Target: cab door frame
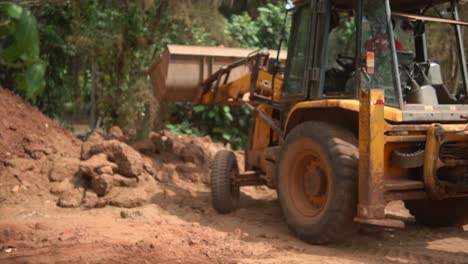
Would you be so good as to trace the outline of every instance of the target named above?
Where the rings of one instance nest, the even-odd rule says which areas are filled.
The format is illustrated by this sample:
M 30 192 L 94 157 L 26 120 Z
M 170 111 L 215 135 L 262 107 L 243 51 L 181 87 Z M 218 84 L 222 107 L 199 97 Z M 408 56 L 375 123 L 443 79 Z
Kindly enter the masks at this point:
M 286 67 L 285 80 L 283 84 L 282 91 L 281 101 L 299 101 L 307 99 L 308 95 L 310 80 L 309 68 L 311 59 L 310 58 L 315 46 L 314 40 L 316 35 L 316 24 L 318 3 L 324 0 L 304 0 L 294 5 L 293 12 L 293 18 L 289 42 L 288 53 L 288 57 L 286 63 Z M 294 55 L 299 43 L 297 42 L 300 26 L 301 19 L 303 15 L 308 16 L 307 23 L 307 34 L 304 36 L 306 41 L 304 53 L 303 68 L 301 86 L 302 84 L 302 92 L 296 93 L 289 93 L 288 94 L 292 71 L 291 73 L 292 66 L 296 63 Z M 305 9 L 307 13 L 307 9 L 309 9 L 308 14 L 301 14 Z

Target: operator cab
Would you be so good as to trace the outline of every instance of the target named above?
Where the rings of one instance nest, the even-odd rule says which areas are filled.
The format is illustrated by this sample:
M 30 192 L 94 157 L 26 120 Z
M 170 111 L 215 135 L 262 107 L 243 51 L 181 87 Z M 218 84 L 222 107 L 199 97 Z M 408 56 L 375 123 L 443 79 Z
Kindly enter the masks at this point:
M 458 2 L 442 1 L 362 0 L 352 1 L 336 0 L 312 0 L 308 1 L 296 1 L 293 10 L 293 24 L 288 52 L 288 65 L 283 90 L 283 98 L 291 98 L 307 100 L 337 99 L 356 99 L 360 88 L 384 88 L 386 105 L 401 108 L 407 105 L 427 105 L 462 104 L 466 102 L 468 76 L 461 27 L 468 24 L 458 20 Z

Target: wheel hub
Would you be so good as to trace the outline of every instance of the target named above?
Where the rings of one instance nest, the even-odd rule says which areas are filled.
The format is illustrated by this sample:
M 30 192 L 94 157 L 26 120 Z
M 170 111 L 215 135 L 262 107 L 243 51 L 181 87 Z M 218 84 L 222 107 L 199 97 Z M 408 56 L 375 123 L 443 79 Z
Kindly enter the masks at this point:
M 323 180 L 321 174 L 317 168 L 312 169 L 314 170 L 308 170 L 304 176 L 304 187 L 306 195 L 310 198 L 318 196 L 322 194 L 323 194 Z
M 304 216 L 311 217 L 318 215 L 325 207 L 327 199 L 328 187 L 328 177 L 325 165 L 319 154 L 312 150 L 306 152 L 302 152 L 296 159 L 292 166 L 293 170 L 290 172 L 294 175 L 290 185 L 292 197 L 291 197 L 297 210 Z

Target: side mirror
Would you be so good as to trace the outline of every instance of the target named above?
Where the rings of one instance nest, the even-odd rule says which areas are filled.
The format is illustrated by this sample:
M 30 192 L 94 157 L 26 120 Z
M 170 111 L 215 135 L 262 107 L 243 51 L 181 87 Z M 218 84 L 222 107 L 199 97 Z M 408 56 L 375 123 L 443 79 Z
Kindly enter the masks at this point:
M 273 59 L 269 59 L 267 67 L 268 72 L 271 74 L 284 73 L 286 67 L 282 66 L 282 62 L 281 60 Z

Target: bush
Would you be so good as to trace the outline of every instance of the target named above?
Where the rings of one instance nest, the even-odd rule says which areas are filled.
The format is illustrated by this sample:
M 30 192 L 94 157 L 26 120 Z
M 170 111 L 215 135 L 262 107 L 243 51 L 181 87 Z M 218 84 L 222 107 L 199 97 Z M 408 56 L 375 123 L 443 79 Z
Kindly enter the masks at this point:
M 247 143 L 250 123 L 251 123 L 251 112 L 247 109 L 243 107 L 215 106 L 194 106 L 190 104 L 177 104 L 172 112 L 172 124 L 167 126 L 170 130 L 176 133 L 187 133 L 201 136 L 209 134 L 213 140 L 231 144 L 233 148 L 238 149 L 245 148 Z M 259 7 L 257 10 L 258 15 L 255 19 L 250 16 L 246 12 L 240 15 L 234 15 L 226 22 L 225 31 L 227 35 L 244 48 L 262 48 L 277 49 L 282 31 L 284 20 L 286 13 L 282 1 L 278 1 L 277 4 L 268 4 L 264 7 Z M 290 34 L 288 29 L 284 34 Z M 284 47 L 287 47 L 287 42 L 285 43 Z M 289 22 L 286 28 L 289 29 Z
M 231 17 L 226 25 L 226 34 L 239 43 L 240 46 L 246 48 L 252 48 L 259 49 L 264 48 L 273 49 L 277 49 L 283 28 L 284 20 L 286 14 L 286 10 L 281 0 L 274 4 L 269 3 L 264 7 L 258 7 L 258 16 L 255 20 L 247 14 L 247 11 L 240 15 L 234 15 Z M 289 34 L 289 30 L 290 20 L 288 20 L 288 24 L 286 26 L 287 31 L 285 33 L 287 37 Z M 283 43 L 285 48 L 287 47 L 287 43 Z
M 184 104 L 176 104 L 173 112 L 174 120 L 168 127 L 172 132 L 182 134 L 192 134 L 200 136 L 210 135 L 214 141 L 229 143 L 235 149 L 240 149 L 246 147 L 247 138 L 251 115 L 250 111 L 246 107 L 240 106 L 231 107 L 227 106 L 211 106 Z

